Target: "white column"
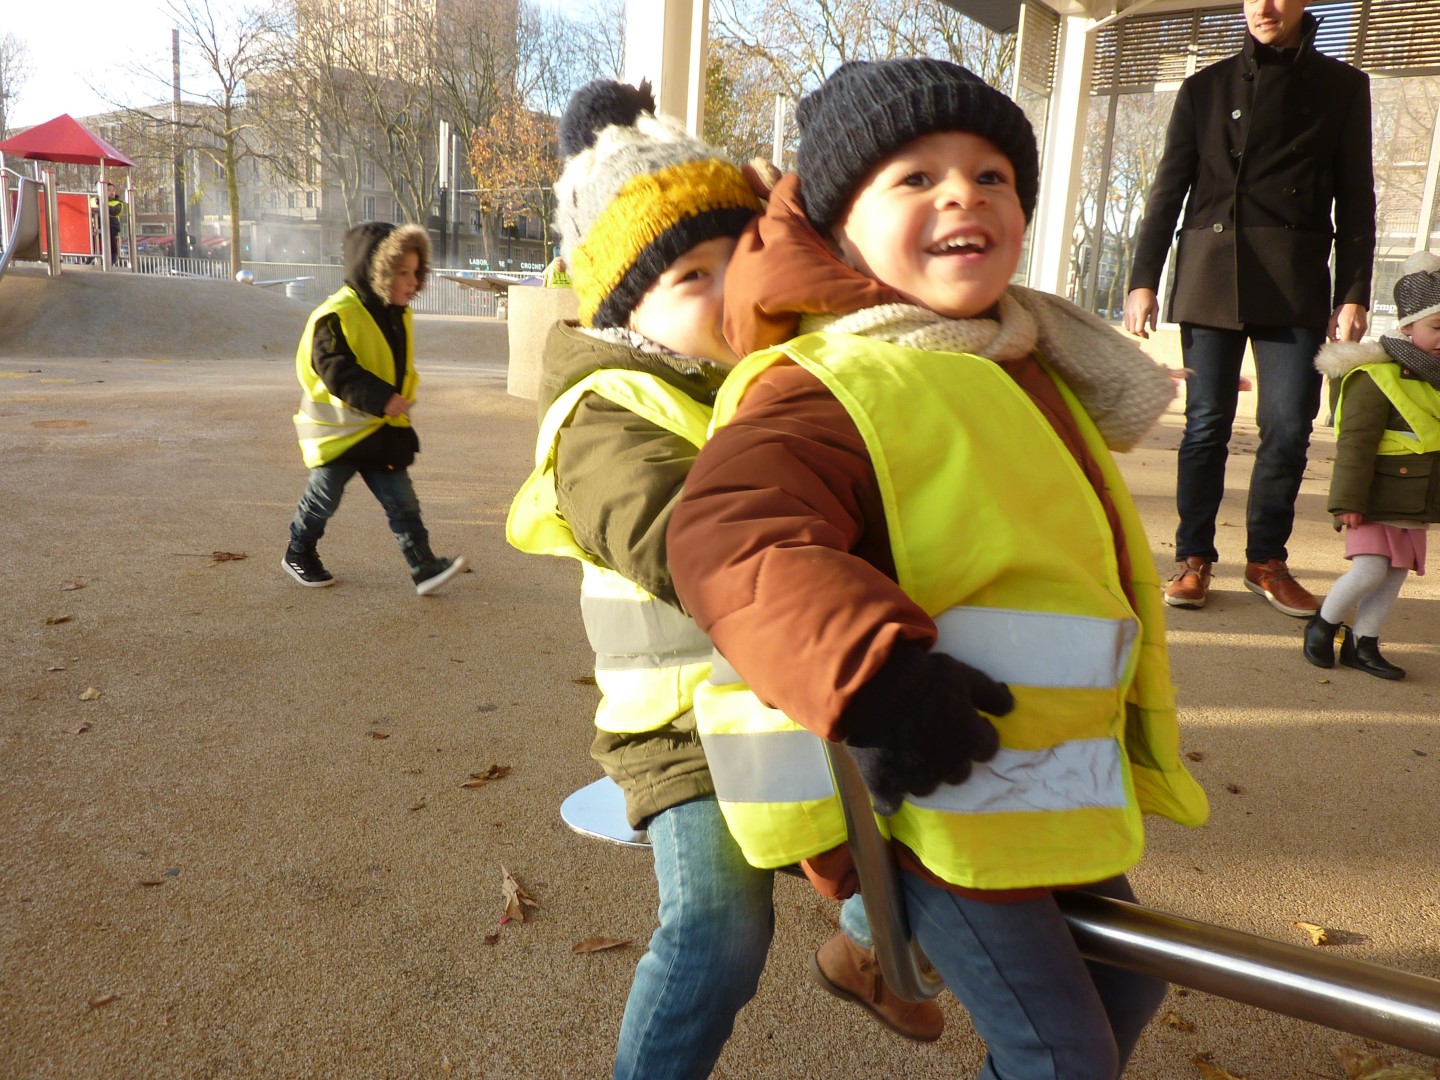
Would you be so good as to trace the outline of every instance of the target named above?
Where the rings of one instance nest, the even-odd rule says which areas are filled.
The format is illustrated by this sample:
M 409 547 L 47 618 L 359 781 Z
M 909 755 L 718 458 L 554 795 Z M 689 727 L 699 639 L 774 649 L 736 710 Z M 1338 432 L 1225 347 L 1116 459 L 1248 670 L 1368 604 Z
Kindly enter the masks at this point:
M 1041 184 L 1032 229 L 1032 257 L 1028 283 L 1035 288 L 1065 296 L 1075 208 L 1086 135 L 1086 117 L 1089 105 L 1088 90 L 1093 59 L 1093 20 L 1085 16 L 1061 17 L 1057 62 L 1046 128 L 1046 139 L 1041 156 Z
M 708 0 L 626 0 L 626 31 L 625 80 L 633 85 L 648 77 L 654 89 L 659 111 L 681 119 L 693 134 L 699 134 L 703 121 L 705 66 L 708 18 Z

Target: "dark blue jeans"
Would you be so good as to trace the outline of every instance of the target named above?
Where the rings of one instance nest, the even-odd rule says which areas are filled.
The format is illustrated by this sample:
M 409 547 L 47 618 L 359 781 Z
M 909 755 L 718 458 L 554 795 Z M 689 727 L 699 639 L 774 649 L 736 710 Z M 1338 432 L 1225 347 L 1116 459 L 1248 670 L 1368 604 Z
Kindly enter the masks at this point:
M 970 1014 L 975 1029 L 987 1043 L 988 1056 L 976 1080 L 1115 1080 L 1122 1075 L 1138 1037 L 1161 1003 L 1167 988 L 1161 980 L 1083 959 L 1052 896 L 1013 903 L 997 903 L 961 896 L 904 871 L 902 879 L 912 930 L 928 959 Z M 1134 903 L 1134 894 L 1122 875 L 1090 886 L 1085 891 Z
M 338 509 L 346 484 L 358 473 L 386 513 L 390 527 L 402 547 L 429 539 L 421 519 L 419 502 L 407 470 L 364 469 L 352 464 L 334 462 L 311 468 L 307 486 L 300 499 L 290 529 L 291 540 L 297 544 L 312 545 L 323 536 L 328 521 Z
M 1323 379 L 1312 363 L 1325 338 L 1325 329 L 1249 326 L 1237 331 L 1181 323 L 1184 365 L 1193 372 L 1186 380 L 1185 430 L 1178 453 L 1176 559 L 1197 556 L 1214 562 L 1219 558 L 1215 543 L 1216 516 L 1224 494 L 1228 450 L 1238 399 L 1238 385 L 1246 340 L 1250 341 L 1255 357 L 1258 394 L 1256 416 L 1260 440 L 1253 467 L 1246 509 L 1246 560 L 1257 562 L 1287 558 L 1286 545 L 1293 527 L 1294 507 L 1305 467 L 1310 434 L 1319 406 Z

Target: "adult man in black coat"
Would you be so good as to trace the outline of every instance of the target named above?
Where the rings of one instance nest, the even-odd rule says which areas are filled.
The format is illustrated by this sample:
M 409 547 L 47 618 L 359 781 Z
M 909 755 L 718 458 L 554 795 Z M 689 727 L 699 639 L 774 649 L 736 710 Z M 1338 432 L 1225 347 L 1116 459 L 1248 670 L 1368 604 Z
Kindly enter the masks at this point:
M 1257 423 L 1261 434 L 1248 496 L 1245 585 L 1285 614 L 1306 618 L 1318 610 L 1317 600 L 1288 573 L 1286 548 L 1322 383 L 1312 361 L 1324 339 L 1359 340 L 1366 331 L 1375 235 L 1369 83 L 1365 73 L 1314 50 L 1318 21 L 1304 10 L 1307 0 L 1243 0 L 1248 32 L 1241 52 L 1186 78 L 1178 92 L 1161 159 L 1140 226 L 1124 314 L 1125 329 L 1146 338 L 1159 313 L 1156 291 L 1182 202 L 1185 206 L 1169 303 L 1169 318 L 1180 324 L 1186 379 L 1186 426 L 1178 456 L 1176 574 L 1164 593 L 1168 605 L 1203 608 L 1216 559 L 1215 529 L 1246 341 L 1252 345 L 1258 380 Z M 1328 263 L 1333 245 L 1335 264 L 1333 287 Z

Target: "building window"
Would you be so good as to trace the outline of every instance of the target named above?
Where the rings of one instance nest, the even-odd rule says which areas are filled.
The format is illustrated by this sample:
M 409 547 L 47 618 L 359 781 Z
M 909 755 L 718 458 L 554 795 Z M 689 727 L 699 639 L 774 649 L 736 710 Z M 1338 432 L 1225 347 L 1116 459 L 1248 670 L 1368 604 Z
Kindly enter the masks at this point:
M 306 208 L 315 208 L 315 192 L 312 190 L 307 190 L 305 194 L 306 198 L 305 202 Z
M 363 214 L 366 220 L 376 220 L 376 201 L 374 196 L 365 196 L 363 199 Z
M 290 209 L 296 209 L 296 195 L 294 190 L 287 192 L 287 207 Z
M 367 187 L 375 187 L 375 166 L 373 162 L 366 162 L 363 167 L 362 177 L 363 185 Z

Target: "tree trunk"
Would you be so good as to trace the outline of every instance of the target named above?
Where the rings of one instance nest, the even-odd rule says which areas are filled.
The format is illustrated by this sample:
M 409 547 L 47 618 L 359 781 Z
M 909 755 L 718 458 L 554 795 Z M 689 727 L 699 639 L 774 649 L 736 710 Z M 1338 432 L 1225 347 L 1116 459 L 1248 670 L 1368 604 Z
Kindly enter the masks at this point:
M 224 140 L 224 155 L 231 241 L 230 246 L 230 268 L 232 281 L 241 269 L 240 204 L 236 169 L 235 136 L 233 132 L 228 132 Z

